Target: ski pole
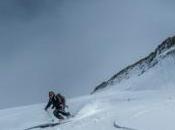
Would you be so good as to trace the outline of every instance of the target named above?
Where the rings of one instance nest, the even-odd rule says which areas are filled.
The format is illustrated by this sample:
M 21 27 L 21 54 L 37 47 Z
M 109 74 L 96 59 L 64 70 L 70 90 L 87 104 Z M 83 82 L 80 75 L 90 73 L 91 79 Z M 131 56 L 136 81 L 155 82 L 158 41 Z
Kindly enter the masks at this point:
M 54 120 L 52 116 L 50 114 L 48 110 L 47 113 L 47 114 L 49 118 L 50 118 L 53 123 L 54 121 Z

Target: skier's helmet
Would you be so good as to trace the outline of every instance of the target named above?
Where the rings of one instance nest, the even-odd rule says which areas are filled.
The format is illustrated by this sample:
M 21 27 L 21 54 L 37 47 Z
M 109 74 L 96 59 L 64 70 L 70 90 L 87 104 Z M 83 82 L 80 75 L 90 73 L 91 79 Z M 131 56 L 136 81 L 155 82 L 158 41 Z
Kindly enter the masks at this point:
M 49 98 L 52 98 L 55 94 L 53 91 L 49 91 Z

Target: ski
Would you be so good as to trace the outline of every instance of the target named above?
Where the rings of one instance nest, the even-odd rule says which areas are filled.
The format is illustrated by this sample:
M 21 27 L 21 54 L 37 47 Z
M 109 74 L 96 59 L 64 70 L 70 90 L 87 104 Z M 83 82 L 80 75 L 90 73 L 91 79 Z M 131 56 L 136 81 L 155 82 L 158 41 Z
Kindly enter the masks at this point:
M 54 123 L 45 123 L 34 126 L 33 126 L 29 128 L 23 130 L 30 130 L 39 128 L 44 129 L 44 128 L 53 127 L 64 124 L 72 121 L 70 120 L 68 120 L 66 121 Z

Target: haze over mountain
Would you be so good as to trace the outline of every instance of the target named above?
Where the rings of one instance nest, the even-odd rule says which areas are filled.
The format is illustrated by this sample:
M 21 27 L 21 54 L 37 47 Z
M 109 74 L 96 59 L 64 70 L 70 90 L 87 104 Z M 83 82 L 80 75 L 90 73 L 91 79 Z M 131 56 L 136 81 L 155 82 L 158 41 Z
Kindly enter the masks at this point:
M 171 0 L 148 0 L 146 1 L 134 0 L 77 0 L 2 0 L 0 2 L 0 104 L 0 108 L 7 108 L 0 111 L 0 129 L 5 130 L 28 130 L 39 125 L 46 126 L 49 124 L 54 127 L 48 127 L 41 130 L 146 130 L 174 130 L 175 110 L 175 36 L 175 16 L 175 1 Z M 62 93 L 66 98 L 66 102 L 69 107 L 66 107 L 65 111 L 69 111 L 74 116 L 61 121 L 53 116 L 53 109 L 44 110 L 47 99 L 47 94 L 49 90 L 54 90 Z M 38 104 L 28 106 L 28 105 L 37 103 Z M 55 127 L 53 122 L 58 124 Z M 62 124 L 57 123 L 66 121 Z M 24 107 L 16 107 L 20 105 Z M 93 89 L 94 91 L 90 94 Z
M 67 97 L 74 97 L 90 93 L 94 87 L 103 81 L 108 79 L 114 74 L 126 66 L 139 60 L 149 53 L 166 38 L 174 34 L 175 22 L 175 15 L 174 1 L 170 0 L 165 1 L 159 0 L 153 0 L 143 1 L 137 0 L 133 1 L 127 0 L 87 0 L 66 1 L 60 0 L 0 0 L 0 63 L 0 96 L 1 108 L 44 102 L 47 100 L 47 94 L 48 90 L 55 90 L 62 93 Z

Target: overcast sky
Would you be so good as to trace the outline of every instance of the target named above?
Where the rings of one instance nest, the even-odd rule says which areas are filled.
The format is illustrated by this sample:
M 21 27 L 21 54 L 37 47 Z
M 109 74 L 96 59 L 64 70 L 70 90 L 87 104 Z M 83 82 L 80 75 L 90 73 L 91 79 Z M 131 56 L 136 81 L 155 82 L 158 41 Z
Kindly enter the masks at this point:
M 47 101 L 47 91 L 52 90 L 63 93 L 68 98 L 90 93 L 96 85 L 107 79 L 124 67 L 136 61 L 145 56 L 152 51 L 166 38 L 175 34 L 175 0 L 144 0 L 146 1 L 138 0 L 1 0 L 0 3 L 0 104 L 0 108 L 12 107 L 17 106 L 33 104 Z

